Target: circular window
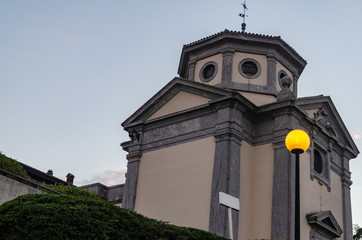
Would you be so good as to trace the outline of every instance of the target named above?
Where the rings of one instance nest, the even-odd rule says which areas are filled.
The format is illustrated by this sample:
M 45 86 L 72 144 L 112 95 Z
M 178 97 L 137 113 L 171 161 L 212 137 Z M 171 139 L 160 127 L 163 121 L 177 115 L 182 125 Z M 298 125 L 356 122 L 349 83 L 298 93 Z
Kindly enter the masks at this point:
M 239 65 L 239 71 L 241 75 L 245 77 L 250 79 L 255 78 L 259 76 L 261 72 L 260 64 L 256 61 L 253 59 L 248 58 L 243 60 L 242 60 Z
M 204 65 L 200 71 L 200 76 L 201 81 L 205 82 L 209 82 L 210 81 L 216 76 L 217 70 L 217 64 L 214 62 L 209 62 L 205 64 Z
M 278 76 L 279 74 L 279 79 L 280 81 L 283 77 L 287 76 L 286 72 L 282 70 L 280 70 Z
M 323 160 L 321 155 L 319 151 L 318 150 L 314 150 L 314 171 L 318 173 L 319 174 L 321 174 L 323 170 Z
M 282 70 L 281 69 L 278 73 L 278 81 L 281 88 L 283 88 L 281 80 L 284 78 L 282 77 L 288 76 L 286 72 Z

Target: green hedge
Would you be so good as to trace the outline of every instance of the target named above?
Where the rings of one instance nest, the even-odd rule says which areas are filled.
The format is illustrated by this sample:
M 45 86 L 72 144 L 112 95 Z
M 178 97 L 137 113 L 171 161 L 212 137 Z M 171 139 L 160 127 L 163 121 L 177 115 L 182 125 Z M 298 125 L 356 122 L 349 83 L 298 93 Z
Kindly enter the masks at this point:
M 2 169 L 9 172 L 21 177 L 25 178 L 29 178 L 29 177 L 26 172 L 23 168 L 21 164 L 20 164 L 15 160 L 11 158 L 8 157 L 2 153 L 0 153 L 0 169 Z
M 150 240 L 163 240 L 170 239 L 191 240 L 201 239 L 218 240 L 225 239 L 210 233 L 195 229 L 182 227 L 178 227 L 159 221 L 147 218 L 139 214 L 120 208 L 102 200 L 96 196 L 72 187 L 59 187 L 55 190 L 65 193 L 64 195 L 47 194 L 39 195 L 29 195 L 21 196 L 0 206 L 0 239 L 14 240 L 35 239 L 59 240 L 72 239 L 72 240 L 79 239 L 107 239 L 112 240 L 125 239 L 139 240 L 137 239 Z

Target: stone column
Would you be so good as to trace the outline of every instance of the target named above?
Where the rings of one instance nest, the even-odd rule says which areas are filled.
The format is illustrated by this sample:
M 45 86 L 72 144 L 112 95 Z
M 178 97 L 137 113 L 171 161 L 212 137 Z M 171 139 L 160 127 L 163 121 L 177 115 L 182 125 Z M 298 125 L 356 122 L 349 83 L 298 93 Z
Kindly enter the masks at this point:
M 242 118 L 237 116 L 242 114 L 239 109 L 229 106 L 226 108 L 219 109 L 217 119 L 217 124 L 215 128 L 215 141 L 216 141 L 212 184 L 210 212 L 209 231 L 224 237 L 229 237 L 229 226 L 227 208 L 219 204 L 219 192 L 221 191 L 237 198 L 239 198 L 240 184 L 240 158 L 241 136 L 241 128 L 238 122 Z M 235 240 L 238 236 L 238 227 L 239 213 L 233 210 L 232 216 L 233 226 L 233 234 Z

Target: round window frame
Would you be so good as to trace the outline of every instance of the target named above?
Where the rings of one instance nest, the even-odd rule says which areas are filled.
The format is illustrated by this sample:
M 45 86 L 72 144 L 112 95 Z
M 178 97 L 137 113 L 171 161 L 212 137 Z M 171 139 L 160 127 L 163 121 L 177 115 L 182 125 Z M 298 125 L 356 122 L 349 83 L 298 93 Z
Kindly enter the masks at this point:
M 250 58 L 246 58 L 241 61 L 240 62 L 238 68 L 240 74 L 244 77 L 248 79 L 254 79 L 260 76 L 261 72 L 261 67 L 259 63 L 254 59 Z M 246 75 L 242 70 L 242 65 L 246 62 L 248 62 L 249 61 L 253 63 L 257 66 L 257 70 L 256 74 L 255 74 L 251 76 Z
M 208 61 L 210 62 L 205 63 L 200 70 L 199 75 L 200 80 L 203 82 L 208 82 L 212 81 L 215 77 L 218 71 L 218 67 L 217 63 L 213 61 Z M 209 65 L 213 65 L 215 69 L 215 70 L 212 76 L 206 79 L 204 77 L 204 72 L 205 68 L 209 66 Z
M 284 70 L 280 70 L 278 73 L 278 79 L 279 85 L 283 90 L 282 81 L 281 83 L 282 77 L 281 79 L 281 74 L 285 74 L 285 76 L 289 76 Z

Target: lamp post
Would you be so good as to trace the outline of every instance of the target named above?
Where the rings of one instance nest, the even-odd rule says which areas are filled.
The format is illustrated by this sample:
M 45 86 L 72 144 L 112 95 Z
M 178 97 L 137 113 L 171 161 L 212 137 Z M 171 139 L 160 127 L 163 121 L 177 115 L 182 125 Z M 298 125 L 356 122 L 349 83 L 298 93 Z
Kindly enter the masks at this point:
M 299 154 L 301 154 L 307 150 L 310 144 L 310 139 L 307 133 L 301 130 L 297 129 L 297 130 L 290 131 L 286 137 L 285 142 L 287 149 L 296 156 L 295 173 L 295 240 L 300 240 L 300 198 L 299 167 Z

